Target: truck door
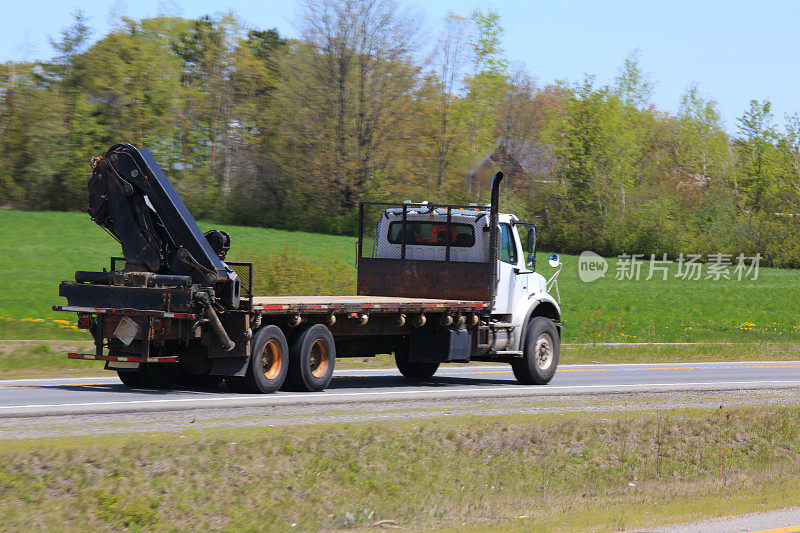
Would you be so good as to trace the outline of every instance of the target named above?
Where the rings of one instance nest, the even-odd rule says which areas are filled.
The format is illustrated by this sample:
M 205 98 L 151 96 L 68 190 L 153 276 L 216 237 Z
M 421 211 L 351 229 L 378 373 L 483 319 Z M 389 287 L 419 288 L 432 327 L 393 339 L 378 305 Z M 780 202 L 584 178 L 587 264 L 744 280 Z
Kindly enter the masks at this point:
M 495 301 L 494 313 L 501 314 L 510 314 L 513 310 L 515 295 L 521 287 L 517 287 L 519 280 L 515 271 L 518 267 L 519 257 L 517 240 L 514 232 L 509 224 L 503 223 L 499 225 L 500 234 L 499 241 L 498 281 L 497 288 L 497 293 Z

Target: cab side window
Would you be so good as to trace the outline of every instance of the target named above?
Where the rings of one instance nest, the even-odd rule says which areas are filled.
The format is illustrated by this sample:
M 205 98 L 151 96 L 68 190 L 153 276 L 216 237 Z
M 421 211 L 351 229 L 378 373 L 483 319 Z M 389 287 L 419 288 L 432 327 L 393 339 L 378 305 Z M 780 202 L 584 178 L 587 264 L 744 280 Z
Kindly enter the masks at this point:
M 500 260 L 507 263 L 517 265 L 517 252 L 515 243 L 512 234 L 510 225 L 506 224 L 500 224 Z

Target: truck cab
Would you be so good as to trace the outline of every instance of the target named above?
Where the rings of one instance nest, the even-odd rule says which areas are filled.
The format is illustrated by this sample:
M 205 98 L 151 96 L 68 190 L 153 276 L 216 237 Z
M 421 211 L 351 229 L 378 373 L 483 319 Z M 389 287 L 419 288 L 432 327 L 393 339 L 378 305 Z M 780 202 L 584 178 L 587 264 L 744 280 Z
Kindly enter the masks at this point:
M 449 222 L 447 207 L 438 207 L 425 202 L 415 204 L 405 202 L 405 226 L 403 221 L 403 209 L 395 208 L 386 210 L 378 225 L 372 245 L 372 254 L 375 258 L 398 260 L 402 258 L 414 261 L 448 261 L 481 264 L 491 261 L 490 214 L 482 208 L 449 209 Z M 529 315 L 530 309 L 544 303 L 550 317 L 559 317 L 558 303 L 547 291 L 547 279 L 536 271 L 535 256 L 536 228 L 534 224 L 520 222 L 516 215 L 498 212 L 497 232 L 496 283 L 491 315 L 510 323 L 522 323 Z M 513 349 L 518 351 L 521 335 L 516 335 Z M 405 227 L 405 240 L 402 233 Z
M 428 363 L 448 362 L 474 360 L 510 362 L 521 383 L 546 383 L 551 379 L 557 364 L 561 333 L 561 315 L 559 302 L 547 290 L 554 285 L 561 266 L 557 257 L 550 263 L 557 269 L 548 280 L 535 269 L 536 225 L 523 223 L 513 214 L 498 212 L 497 189 L 502 175 L 498 174 L 493 185 L 493 202 L 483 205 L 454 206 L 406 202 L 402 204 L 374 204 L 361 207 L 358 274 L 358 293 L 371 296 L 482 300 L 490 302 L 484 311 L 471 317 L 461 329 L 450 326 L 450 346 L 437 344 L 438 333 L 418 328 L 411 331 L 411 350 L 400 356 L 421 367 Z M 456 338 L 463 333 L 470 338 L 471 346 L 466 356 L 455 348 Z M 410 366 L 398 359 L 398 367 Z M 425 373 L 420 371 L 408 373 L 417 376 Z M 436 350 L 428 349 L 430 344 L 436 344 Z

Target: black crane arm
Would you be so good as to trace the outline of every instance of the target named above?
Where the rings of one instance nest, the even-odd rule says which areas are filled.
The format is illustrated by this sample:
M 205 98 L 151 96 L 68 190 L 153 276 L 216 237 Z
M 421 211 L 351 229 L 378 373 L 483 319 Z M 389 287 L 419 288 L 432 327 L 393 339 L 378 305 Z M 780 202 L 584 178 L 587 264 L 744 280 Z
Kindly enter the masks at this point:
M 112 146 L 104 157 L 94 158 L 92 164 L 94 170 L 89 182 L 89 213 L 95 222 L 110 232 L 120 243 L 129 269 L 169 275 L 190 276 L 194 283 L 213 288 L 215 297 L 229 308 L 238 308 L 240 283 L 236 273 L 221 260 L 231 243 L 226 233 L 217 231 L 206 237 L 149 151 L 125 143 Z M 215 243 L 216 251 L 209 240 Z

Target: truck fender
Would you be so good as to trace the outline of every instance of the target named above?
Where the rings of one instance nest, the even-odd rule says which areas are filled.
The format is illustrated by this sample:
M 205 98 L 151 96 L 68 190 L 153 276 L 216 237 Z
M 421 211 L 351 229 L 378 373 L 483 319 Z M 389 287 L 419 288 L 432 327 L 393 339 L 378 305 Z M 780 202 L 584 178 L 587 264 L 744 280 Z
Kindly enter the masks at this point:
M 559 307 L 553 299 L 547 297 L 538 299 L 532 303 L 525 316 L 521 324 L 521 330 L 519 344 L 519 349 L 522 350 L 524 349 L 527 331 L 527 325 L 532 317 L 543 316 L 549 318 L 555 322 L 560 337 L 561 334 L 561 325 L 559 324 L 561 320 L 561 315 Z

